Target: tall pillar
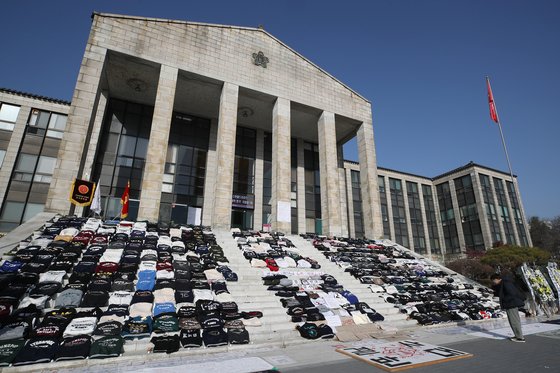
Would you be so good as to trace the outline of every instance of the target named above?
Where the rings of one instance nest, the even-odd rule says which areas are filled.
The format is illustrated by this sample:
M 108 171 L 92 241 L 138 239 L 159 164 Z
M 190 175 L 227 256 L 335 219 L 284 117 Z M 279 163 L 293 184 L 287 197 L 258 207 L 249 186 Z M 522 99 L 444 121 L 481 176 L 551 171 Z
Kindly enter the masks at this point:
M 412 227 L 411 220 L 409 203 L 408 196 L 408 188 L 406 182 L 406 180 L 401 180 L 403 193 L 404 205 L 405 215 L 405 219 L 407 227 L 409 245 L 408 249 L 415 251 L 415 243 L 413 237 Z
M 339 190 L 340 196 L 340 200 L 341 222 L 341 235 L 344 237 L 349 237 L 349 227 L 348 204 L 352 202 L 345 198 L 347 190 L 347 184 L 346 173 L 344 168 L 338 168 L 339 185 L 340 191 Z
M 354 215 L 353 197 L 352 188 L 352 181 L 351 174 L 352 170 L 349 168 L 345 169 L 346 179 L 346 191 L 345 193 L 347 201 L 347 210 L 349 226 L 349 234 L 351 238 L 356 238 L 355 222 Z
M 335 236 L 340 236 L 342 233 L 342 225 L 340 206 L 340 194 L 338 168 L 338 159 L 336 137 L 335 117 L 333 113 L 327 112 L 323 112 L 320 117 L 318 123 L 319 157 L 320 178 L 321 208 L 323 234 Z
M 506 201 L 507 207 L 509 211 L 509 215 L 511 224 L 512 226 L 514 237 L 515 242 L 513 243 L 509 243 L 508 241 L 509 244 L 520 245 L 520 242 L 517 230 L 516 222 L 513 207 L 511 203 L 510 194 L 507 185 L 507 180 L 503 180 L 503 185 Z M 514 187 L 515 189 L 515 184 Z
M 434 205 L 435 214 L 439 239 L 441 254 L 441 258 L 442 262 L 445 262 L 445 256 L 447 252 L 447 248 L 443 229 L 443 225 L 441 219 L 441 213 L 440 209 L 438 196 L 437 191 L 437 187 L 433 186 L 429 186 L 432 188 L 432 194 Z
M 272 119 L 272 182 L 271 205 L 271 224 L 273 230 L 287 233 L 291 233 L 291 152 L 290 154 L 291 142 L 290 101 L 284 98 L 278 97 L 274 105 Z
M 392 207 L 391 190 L 388 177 L 382 176 L 384 179 L 385 190 L 387 202 L 387 215 L 389 222 L 390 233 L 389 237 L 391 241 L 396 242 L 396 237 L 394 223 L 394 219 Z
M 61 141 L 55 168 L 46 201 L 45 211 L 66 214 L 70 211 L 71 206 L 68 197 L 72 182 L 78 175 L 81 168 L 81 158 L 76 154 L 83 154 L 86 150 L 87 141 L 91 136 L 91 131 L 100 95 L 100 81 L 103 75 L 103 69 L 107 50 L 88 43 L 84 55 L 78 76 L 72 100 L 72 104 L 69 110 L 67 123 L 65 132 Z
M 298 234 L 306 233 L 306 201 L 305 180 L 304 143 L 303 139 L 299 138 L 297 140 L 297 203 L 298 225 Z
M 213 213 L 212 226 L 216 228 L 227 229 L 231 228 L 231 213 L 235 151 L 237 119 L 237 114 L 239 86 L 224 81 L 220 100 L 216 151 L 217 159 L 216 176 L 217 180 L 215 184 Z
M 449 180 L 449 185 L 456 224 L 456 227 L 458 235 L 459 246 L 461 254 L 466 254 L 466 246 L 463 229 L 462 225 L 462 221 L 460 211 L 458 206 L 458 202 L 454 180 Z
M 506 243 L 511 244 L 510 242 L 507 242 L 507 238 L 505 232 L 504 224 L 503 220 L 501 207 L 499 203 L 498 204 L 498 199 L 496 191 L 493 177 L 489 177 L 491 186 L 493 199 L 495 208 L 498 210 L 497 213 L 499 218 L 498 221 L 500 230 L 500 234 L 502 243 Z
M 175 95 L 178 73 L 178 69 L 170 66 L 161 65 L 153 116 L 142 182 L 138 215 L 138 220 L 144 220 L 157 221 L 159 217 L 159 212 L 165 163 L 166 159 Z
M 20 108 L 9 142 L 0 171 L 0 208 L 4 199 L 17 158 L 25 133 L 27 122 L 31 111 L 31 107 L 22 105 Z
M 105 89 L 100 92 L 97 109 L 86 155 L 84 166 L 82 173 L 81 178 L 86 180 L 90 180 L 96 183 L 96 188 L 99 180 L 92 180 L 94 163 L 101 134 L 101 130 L 103 123 L 103 119 L 104 119 L 108 101 L 108 93 Z M 81 216 L 85 207 L 77 206 L 75 212 L 77 216 Z
M 428 226 L 427 214 L 425 205 L 424 200 L 424 194 L 423 190 L 422 183 L 418 183 L 418 188 L 420 204 L 421 211 L 423 223 L 423 229 L 424 233 L 426 250 L 426 254 L 430 259 L 432 258 L 431 253 L 431 244 Z
M 255 173 L 254 206 L 254 224 L 253 228 L 256 230 L 261 230 L 262 228 L 263 220 L 263 181 L 264 159 L 264 132 L 262 129 L 258 129 L 256 133 L 256 152 L 255 169 Z
M 480 181 L 478 172 L 475 171 L 471 176 L 471 178 L 475 195 L 478 215 L 481 226 L 482 233 L 485 246 L 486 249 L 492 248 L 494 238 L 492 236 L 489 222 L 487 214 L 486 207 L 484 200 L 484 196 L 482 188 Z
M 527 221 L 522 201 L 517 177 L 513 180 L 515 181 L 514 186 L 520 211 L 521 216 L 523 223 L 525 231 L 525 234 L 527 238 L 527 243 L 529 247 L 532 247 L 532 241 L 529 228 L 529 225 Z
M 373 126 L 370 120 L 362 122 L 357 132 L 360 172 L 364 227 L 366 237 L 373 239 L 377 239 L 383 236 L 383 229 L 381 213 L 381 207 L 379 197 L 375 148 L 374 139 Z
M 217 179 L 216 171 L 217 165 L 216 149 L 217 141 L 218 121 L 212 118 L 211 123 L 209 137 L 209 146 L 207 154 L 207 159 L 204 184 L 204 196 L 202 212 L 202 224 L 206 226 L 212 226 L 212 221 L 214 202 L 214 195 Z

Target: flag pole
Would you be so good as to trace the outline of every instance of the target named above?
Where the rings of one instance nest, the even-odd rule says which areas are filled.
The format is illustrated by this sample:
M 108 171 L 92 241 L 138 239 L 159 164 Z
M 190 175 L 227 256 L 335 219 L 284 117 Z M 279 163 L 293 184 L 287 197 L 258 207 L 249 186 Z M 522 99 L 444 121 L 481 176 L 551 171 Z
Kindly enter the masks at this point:
M 508 152 L 502 127 L 500 118 L 498 114 L 497 107 L 494 98 L 492 94 L 492 100 L 496 114 L 497 123 L 499 128 L 501 139 L 503 146 L 507 162 L 513 188 L 513 189 L 517 203 L 518 209 L 516 209 L 520 212 L 521 201 L 519 197 L 518 190 L 516 186 L 515 180 Z M 489 77 L 487 76 L 486 78 L 489 86 Z M 517 219 L 517 216 L 514 216 L 514 220 Z M 507 183 L 506 185 L 506 191 L 507 189 Z

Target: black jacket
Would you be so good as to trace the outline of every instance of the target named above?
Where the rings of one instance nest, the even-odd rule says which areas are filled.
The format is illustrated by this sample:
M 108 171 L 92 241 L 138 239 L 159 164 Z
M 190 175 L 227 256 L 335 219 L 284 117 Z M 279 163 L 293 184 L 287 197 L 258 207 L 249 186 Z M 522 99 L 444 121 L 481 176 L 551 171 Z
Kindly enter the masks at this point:
M 502 279 L 501 283 L 493 287 L 494 294 L 499 297 L 501 309 L 509 309 L 519 307 L 523 307 L 525 302 L 525 295 L 517 288 L 512 279 L 506 277 Z

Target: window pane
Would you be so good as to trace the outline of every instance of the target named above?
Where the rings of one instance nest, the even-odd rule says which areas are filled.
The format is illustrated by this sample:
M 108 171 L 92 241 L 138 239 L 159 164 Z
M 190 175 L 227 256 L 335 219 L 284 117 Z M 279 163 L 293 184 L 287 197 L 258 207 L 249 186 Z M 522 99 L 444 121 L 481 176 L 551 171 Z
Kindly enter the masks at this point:
M 20 108 L 21 107 L 12 105 L 6 104 L 2 104 L 0 108 L 0 121 L 3 121 L 15 123 L 18 115 L 19 113 Z
M 0 150 L 0 167 L 2 167 L 2 166 L 6 152 L 5 150 Z
M 53 113 L 51 116 L 48 127 L 52 129 L 56 129 L 62 131 L 64 131 L 66 125 L 66 121 L 67 117 L 65 115 L 57 114 Z
M 21 153 L 19 154 L 17 163 L 16 168 L 17 171 L 33 173 L 37 159 L 37 155 L 32 155 Z
M 24 222 L 33 217 L 44 210 L 44 204 L 31 203 L 27 203 L 23 217 L 23 222 Z
M 24 203 L 20 202 L 16 202 L 6 201 L 3 207 L 3 211 L 2 215 L 1 220 L 6 221 L 19 223 L 22 216 L 23 211 L 24 207 Z
M 52 157 L 42 156 L 39 159 L 38 167 L 37 168 L 37 172 L 45 174 L 49 174 L 51 175 L 53 174 L 56 162 L 56 158 Z

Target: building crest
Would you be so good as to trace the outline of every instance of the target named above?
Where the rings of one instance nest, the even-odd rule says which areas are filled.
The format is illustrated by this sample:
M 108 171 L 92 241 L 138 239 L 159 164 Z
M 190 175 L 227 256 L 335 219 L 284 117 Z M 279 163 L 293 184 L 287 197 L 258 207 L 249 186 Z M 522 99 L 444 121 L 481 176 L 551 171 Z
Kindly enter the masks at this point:
M 269 61 L 269 60 L 264 54 L 262 51 L 257 52 L 259 53 L 253 53 L 252 56 L 253 59 L 253 63 L 258 66 L 263 66 L 261 67 L 266 68 Z

